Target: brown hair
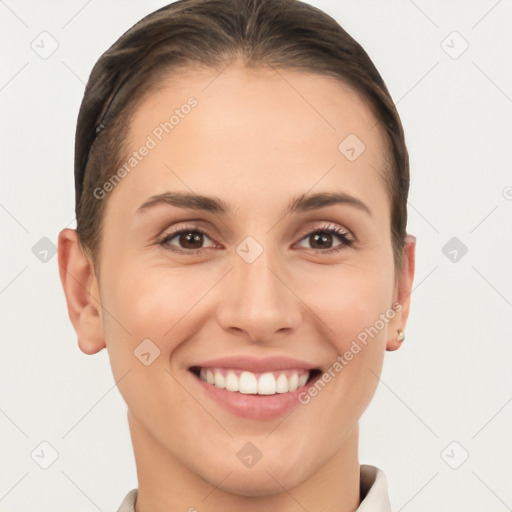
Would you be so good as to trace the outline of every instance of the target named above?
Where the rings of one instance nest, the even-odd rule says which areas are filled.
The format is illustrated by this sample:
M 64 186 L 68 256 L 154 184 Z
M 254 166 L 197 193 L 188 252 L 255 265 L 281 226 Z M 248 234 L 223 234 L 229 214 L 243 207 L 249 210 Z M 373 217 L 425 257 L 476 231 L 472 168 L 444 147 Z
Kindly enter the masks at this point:
M 388 147 L 384 176 L 391 201 L 391 234 L 396 269 L 401 269 L 407 222 L 407 198 L 409 186 L 409 161 L 402 125 L 394 103 L 383 80 L 366 52 L 334 19 L 319 9 L 298 0 L 179 0 L 146 16 L 121 36 L 97 61 L 88 80 L 78 118 L 75 143 L 75 176 L 77 233 L 82 248 L 88 252 L 98 272 L 102 221 L 106 201 L 97 199 L 93 191 L 106 182 L 120 164 L 127 149 L 127 137 L 130 118 L 139 103 L 158 83 L 158 79 L 171 70 L 185 69 L 187 65 L 196 64 L 219 70 L 240 57 L 246 66 L 256 67 L 269 64 L 279 69 L 294 69 L 333 77 L 358 92 L 372 110 L 383 130 Z

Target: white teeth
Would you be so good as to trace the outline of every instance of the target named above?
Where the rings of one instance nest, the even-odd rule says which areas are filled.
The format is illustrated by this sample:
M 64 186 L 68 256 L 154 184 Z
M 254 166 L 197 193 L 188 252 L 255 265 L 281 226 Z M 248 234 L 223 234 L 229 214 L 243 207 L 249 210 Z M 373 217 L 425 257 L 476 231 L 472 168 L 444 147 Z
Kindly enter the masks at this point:
M 298 387 L 301 387 L 305 385 L 309 376 L 308 374 L 304 374 L 306 375 L 301 375 L 298 379 Z
M 221 389 L 225 389 L 232 392 L 239 392 L 243 394 L 248 394 L 271 395 L 278 393 L 284 393 L 294 391 L 298 388 L 304 386 L 309 378 L 310 372 L 306 370 L 291 370 L 260 373 L 254 373 L 247 371 L 219 369 L 217 368 L 200 368 L 200 379 Z
M 288 392 L 288 379 L 287 379 L 285 374 L 281 373 L 278 378 L 276 382 L 276 389 L 277 393 L 283 393 Z
M 276 380 L 272 373 L 265 373 L 260 376 L 258 383 L 258 394 L 265 395 L 271 395 L 276 393 Z
M 258 382 L 254 374 L 246 371 L 241 373 L 239 380 L 239 392 L 245 394 L 256 394 L 258 391 Z
M 228 371 L 226 376 L 225 383 L 225 387 L 228 391 L 237 392 L 239 389 L 239 380 L 235 373 Z
M 298 385 L 298 377 L 297 373 L 295 373 L 291 375 L 291 376 L 288 380 L 289 391 L 294 391 L 297 389 Z
M 214 383 L 216 387 L 223 389 L 225 388 L 225 379 L 222 373 L 217 371 L 217 372 L 214 373 Z

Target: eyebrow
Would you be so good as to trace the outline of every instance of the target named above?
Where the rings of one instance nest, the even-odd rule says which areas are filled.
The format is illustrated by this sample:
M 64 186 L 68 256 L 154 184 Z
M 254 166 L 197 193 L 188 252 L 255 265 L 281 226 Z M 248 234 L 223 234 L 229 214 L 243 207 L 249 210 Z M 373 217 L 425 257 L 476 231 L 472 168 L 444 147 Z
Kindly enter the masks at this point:
M 137 209 L 137 213 L 141 213 L 163 204 L 182 208 L 208 212 L 216 214 L 227 215 L 233 215 L 234 211 L 233 208 L 221 199 L 192 193 L 174 192 L 168 192 L 161 194 L 152 196 L 149 200 L 144 203 Z M 345 192 L 321 192 L 312 194 L 303 194 L 291 200 L 287 208 L 287 212 L 304 212 L 322 208 L 338 204 L 344 204 L 352 206 L 371 215 L 371 212 L 367 205 L 357 198 Z

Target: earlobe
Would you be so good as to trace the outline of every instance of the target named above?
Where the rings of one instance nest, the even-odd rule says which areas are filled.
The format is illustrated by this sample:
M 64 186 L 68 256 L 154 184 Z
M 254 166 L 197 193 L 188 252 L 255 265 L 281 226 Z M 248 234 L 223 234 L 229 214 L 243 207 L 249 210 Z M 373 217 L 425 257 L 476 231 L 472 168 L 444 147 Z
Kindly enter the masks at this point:
M 98 285 L 91 260 L 85 255 L 79 244 L 76 230 L 66 228 L 59 233 L 58 244 L 58 260 L 60 277 L 66 299 L 69 317 L 77 334 L 79 347 L 85 354 L 94 354 L 106 347 L 103 332 L 103 327 L 100 302 L 98 290 Z
M 388 339 L 386 347 L 387 351 L 393 351 L 398 349 L 402 344 L 405 338 L 405 328 L 409 313 L 410 303 L 410 298 L 414 276 L 415 264 L 415 256 L 416 238 L 411 235 L 407 235 L 405 240 L 403 264 L 398 281 L 396 295 L 396 302 L 400 309 L 398 313 L 390 323 L 388 333 Z

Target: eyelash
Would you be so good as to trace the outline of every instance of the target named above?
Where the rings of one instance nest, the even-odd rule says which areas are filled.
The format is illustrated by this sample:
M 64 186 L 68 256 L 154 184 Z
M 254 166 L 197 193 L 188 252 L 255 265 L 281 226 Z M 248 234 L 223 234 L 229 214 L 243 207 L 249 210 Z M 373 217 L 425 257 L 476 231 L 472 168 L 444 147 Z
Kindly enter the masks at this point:
M 324 226 L 301 234 L 300 242 L 312 235 L 318 233 L 328 233 L 336 235 L 341 240 L 341 244 L 332 248 L 324 250 L 320 249 L 308 249 L 316 253 L 327 254 L 335 253 L 353 245 L 354 241 L 353 239 L 348 238 L 349 231 L 335 225 L 325 224 Z M 193 232 L 202 234 L 214 241 L 207 232 L 194 226 L 186 226 L 165 234 L 158 244 L 166 249 L 179 254 L 200 254 L 205 251 L 201 249 L 196 250 L 192 249 L 186 250 L 187 249 L 178 250 L 168 245 L 168 242 L 180 234 Z

